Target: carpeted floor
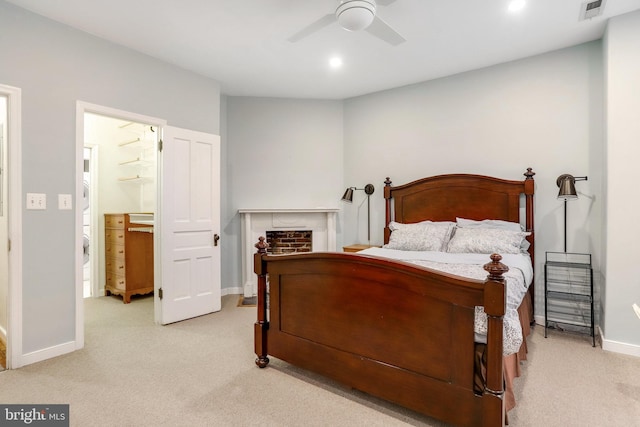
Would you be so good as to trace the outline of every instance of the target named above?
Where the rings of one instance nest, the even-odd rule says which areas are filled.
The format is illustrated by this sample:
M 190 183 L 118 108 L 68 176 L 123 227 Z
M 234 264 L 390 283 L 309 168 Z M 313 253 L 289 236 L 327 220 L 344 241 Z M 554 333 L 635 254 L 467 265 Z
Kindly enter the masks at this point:
M 256 310 L 238 306 L 239 295 L 226 295 L 221 311 L 165 326 L 155 325 L 153 319 L 153 297 L 133 299 L 131 304 L 123 304 L 120 298 L 90 298 L 85 301 L 85 347 L 75 352 L 13 370 L 0 372 L 0 400 L 3 404 L 18 403 L 52 403 L 70 404 L 70 426 L 110 427 L 114 426 L 159 427 L 187 426 L 262 427 L 362 427 L 444 427 L 440 422 L 342 386 L 274 358 L 266 369 L 256 368 L 253 337 Z M 522 376 L 515 381 L 516 407 L 509 414 L 510 427 L 596 427 L 638 426 L 640 418 L 640 358 L 613 353 L 591 346 L 590 337 L 553 331 L 544 339 L 544 328 L 535 327 L 528 341 L 529 357 L 522 367 Z

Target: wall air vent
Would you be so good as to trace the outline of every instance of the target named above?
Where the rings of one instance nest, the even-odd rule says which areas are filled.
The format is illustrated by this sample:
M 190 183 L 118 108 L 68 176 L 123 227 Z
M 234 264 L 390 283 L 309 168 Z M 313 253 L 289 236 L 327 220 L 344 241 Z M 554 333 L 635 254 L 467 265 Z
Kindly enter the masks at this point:
M 593 18 L 601 15 L 605 5 L 606 0 L 596 0 L 592 1 L 581 3 L 580 15 L 579 20 L 584 20 Z

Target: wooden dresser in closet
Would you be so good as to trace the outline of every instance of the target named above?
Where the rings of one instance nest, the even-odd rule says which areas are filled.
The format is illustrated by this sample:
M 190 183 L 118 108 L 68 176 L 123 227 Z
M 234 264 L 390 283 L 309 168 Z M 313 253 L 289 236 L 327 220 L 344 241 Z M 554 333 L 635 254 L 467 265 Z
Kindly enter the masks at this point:
M 124 304 L 129 303 L 132 295 L 140 295 L 154 292 L 154 266 L 153 241 L 152 226 L 142 226 L 138 224 L 130 224 L 130 214 L 105 214 L 105 266 L 106 274 L 105 295 L 122 295 Z M 136 229 L 144 231 L 131 231 Z

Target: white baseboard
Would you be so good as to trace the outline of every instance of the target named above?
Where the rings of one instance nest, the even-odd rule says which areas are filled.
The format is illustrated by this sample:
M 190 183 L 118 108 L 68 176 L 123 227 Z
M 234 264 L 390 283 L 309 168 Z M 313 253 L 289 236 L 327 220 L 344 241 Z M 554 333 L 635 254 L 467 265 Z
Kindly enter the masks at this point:
M 606 339 L 602 334 L 602 346 L 603 350 L 618 353 L 624 354 L 637 357 L 640 357 L 640 345 L 630 344 Z
M 78 349 L 74 340 L 66 343 L 24 354 L 20 357 L 19 366 L 12 365 L 13 369 L 28 365 L 72 352 Z
M 222 296 L 233 294 L 231 295 L 242 294 L 243 294 L 244 291 L 242 287 L 229 287 L 227 288 L 222 288 L 221 292 Z

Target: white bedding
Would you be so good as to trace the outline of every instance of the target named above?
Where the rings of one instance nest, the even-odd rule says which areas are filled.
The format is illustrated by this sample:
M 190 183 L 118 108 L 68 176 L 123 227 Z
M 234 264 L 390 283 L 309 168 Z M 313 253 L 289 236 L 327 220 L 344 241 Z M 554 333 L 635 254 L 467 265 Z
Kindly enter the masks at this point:
M 407 262 L 468 278 L 483 280 L 487 277 L 487 273 L 482 266 L 490 261 L 490 254 L 478 254 L 435 252 L 405 251 L 382 248 L 369 248 L 358 253 L 361 254 L 389 258 Z M 505 275 L 507 286 L 507 305 L 504 320 L 504 335 L 503 349 L 504 355 L 512 354 L 518 351 L 523 341 L 523 336 L 517 310 L 523 299 L 533 278 L 533 270 L 529 254 L 504 254 L 501 262 L 508 266 L 509 270 Z M 477 342 L 486 342 L 487 324 L 487 319 L 482 307 L 476 307 L 475 320 L 475 333 Z

